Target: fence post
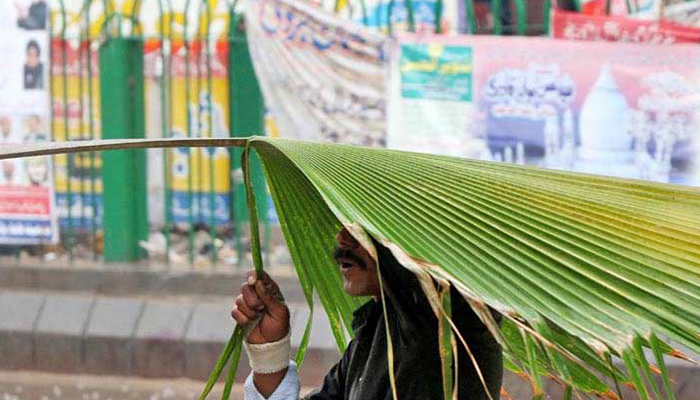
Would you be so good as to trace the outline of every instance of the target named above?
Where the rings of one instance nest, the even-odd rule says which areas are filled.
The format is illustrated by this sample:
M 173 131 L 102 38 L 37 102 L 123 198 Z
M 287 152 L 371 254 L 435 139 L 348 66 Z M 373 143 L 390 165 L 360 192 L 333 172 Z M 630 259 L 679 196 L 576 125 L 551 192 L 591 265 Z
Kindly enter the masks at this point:
M 243 24 L 243 16 L 230 11 L 229 43 L 229 86 L 230 96 L 229 100 L 230 116 L 230 137 L 239 137 L 264 134 L 264 105 L 262 95 L 254 71 Z M 240 172 L 242 150 L 238 148 L 230 148 L 232 174 L 234 178 L 232 184 L 232 210 L 236 231 L 236 245 L 240 264 L 242 260 L 241 225 L 248 220 L 248 212 L 245 197 L 245 190 Z M 256 198 L 259 217 L 263 222 L 265 229 L 265 243 L 269 237 L 267 193 L 263 173 L 256 154 L 251 157 L 251 177 Z
M 104 235 L 104 258 L 106 262 L 125 262 L 137 260 L 145 256 L 145 252 L 139 247 L 139 240 L 147 240 L 148 232 L 146 185 L 146 160 L 144 150 L 105 151 L 102 156 L 103 199 L 104 211 L 103 225 Z M 141 39 L 116 37 L 109 39 L 99 50 L 100 72 L 100 88 L 102 135 L 103 139 L 132 138 L 145 138 L 143 60 L 143 43 Z

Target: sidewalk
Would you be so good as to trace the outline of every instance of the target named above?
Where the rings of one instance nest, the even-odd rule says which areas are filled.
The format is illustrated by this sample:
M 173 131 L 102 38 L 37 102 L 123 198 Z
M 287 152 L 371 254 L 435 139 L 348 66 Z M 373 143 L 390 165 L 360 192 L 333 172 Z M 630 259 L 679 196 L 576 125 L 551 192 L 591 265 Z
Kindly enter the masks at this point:
M 68 375 L 37 372 L 16 372 L 0 371 L 0 399 L 5 400 L 133 400 L 196 400 L 204 386 L 203 382 L 187 379 L 147 379 L 116 376 Z M 233 389 L 230 399 L 238 400 L 243 398 L 242 385 L 236 384 Z M 220 398 L 223 384 L 217 384 L 208 398 Z M 312 388 L 302 388 L 303 394 Z

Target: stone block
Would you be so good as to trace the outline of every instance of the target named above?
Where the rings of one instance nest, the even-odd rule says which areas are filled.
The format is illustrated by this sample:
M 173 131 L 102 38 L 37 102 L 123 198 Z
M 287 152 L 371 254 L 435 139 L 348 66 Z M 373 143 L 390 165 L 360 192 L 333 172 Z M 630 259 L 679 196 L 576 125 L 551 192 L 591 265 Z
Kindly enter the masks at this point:
M 187 341 L 205 342 L 226 343 L 235 327 L 235 321 L 230 317 L 231 305 L 222 303 L 200 303 L 194 309 L 190 323 L 185 337 Z
M 72 291 L 95 292 L 101 276 L 101 271 L 93 269 L 51 268 L 46 268 L 36 267 L 36 289 L 59 291 Z
M 185 337 L 186 341 L 186 376 L 195 379 L 206 379 L 211 371 L 235 327 L 235 323 L 230 316 L 230 306 L 224 303 L 200 303 L 195 308 Z
M 3 288 L 26 289 L 30 289 L 36 286 L 37 276 L 37 271 L 33 268 L 25 268 L 12 265 L 2 265 L 0 268 L 0 284 Z
M 44 301 L 44 296 L 35 293 L 6 291 L 0 294 L 0 368 L 13 370 L 30 369 L 34 367 L 34 350 L 33 329 L 39 317 Z
M 82 341 L 94 299 L 89 297 L 52 295 L 46 297 L 45 304 L 35 330 L 35 360 L 37 369 L 55 372 L 72 373 L 81 371 L 83 358 L 82 351 Z
M 205 342 L 187 342 L 186 347 L 186 377 L 198 380 L 206 380 L 209 376 L 226 344 L 227 343 Z M 243 382 L 250 372 L 249 364 L 244 349 L 240 358 L 236 376 L 236 382 Z M 226 376 L 228 369 L 228 365 L 221 375 Z
M 42 306 L 44 302 L 44 296 L 36 293 L 16 291 L 5 291 L 0 294 L 0 329 L 10 331 L 14 331 L 31 332 L 36 324 Z
M 120 374 L 127 375 L 131 373 L 133 364 L 132 337 L 135 332 L 138 319 L 142 312 L 145 304 L 142 300 L 126 298 L 100 298 L 96 300 L 84 340 L 85 370 L 91 373 L 102 374 Z
M 185 375 L 185 345 L 184 338 L 191 316 L 193 305 L 185 302 L 148 301 L 146 305 L 135 334 L 134 341 L 134 373 L 146 377 L 180 377 Z

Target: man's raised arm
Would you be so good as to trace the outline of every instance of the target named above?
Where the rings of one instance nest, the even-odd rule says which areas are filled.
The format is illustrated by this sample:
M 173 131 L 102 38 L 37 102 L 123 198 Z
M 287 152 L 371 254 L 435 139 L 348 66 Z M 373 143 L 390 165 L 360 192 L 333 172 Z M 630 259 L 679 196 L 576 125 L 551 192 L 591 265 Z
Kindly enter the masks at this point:
M 289 359 L 290 351 L 290 338 L 289 311 L 284 301 L 278 286 L 266 273 L 258 280 L 254 271 L 248 274 L 247 280 L 242 286 L 240 295 L 236 297 L 234 307 L 231 314 L 235 321 L 250 330 L 245 339 L 245 346 L 253 372 L 245 382 L 245 400 L 267 399 L 274 400 L 297 400 L 299 396 L 299 381 L 295 366 Z M 257 323 L 251 330 L 250 325 Z

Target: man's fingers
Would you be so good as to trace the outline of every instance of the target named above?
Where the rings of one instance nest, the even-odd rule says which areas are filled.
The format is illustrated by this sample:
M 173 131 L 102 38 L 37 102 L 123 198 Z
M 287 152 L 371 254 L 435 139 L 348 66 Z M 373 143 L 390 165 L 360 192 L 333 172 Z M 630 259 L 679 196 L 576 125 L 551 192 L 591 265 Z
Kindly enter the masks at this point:
M 236 308 L 237 309 L 244 314 L 247 318 L 252 320 L 258 316 L 258 311 L 254 310 L 249 307 L 248 306 L 244 300 L 243 296 L 238 296 L 235 302 Z
M 271 288 L 265 285 L 261 280 L 255 283 L 255 290 L 261 300 L 267 308 L 269 314 L 278 319 L 283 319 L 288 317 L 288 309 L 284 303 L 276 298 L 278 294 L 274 292 Z
M 247 283 L 247 282 L 243 284 L 241 291 L 243 299 L 248 307 L 253 310 L 260 310 L 264 309 L 264 305 L 255 290 L 254 286 Z
M 245 325 L 249 323 L 250 319 L 242 313 L 239 309 L 235 308 L 234 308 L 231 313 L 231 314 L 233 318 L 237 323 L 241 325 Z

